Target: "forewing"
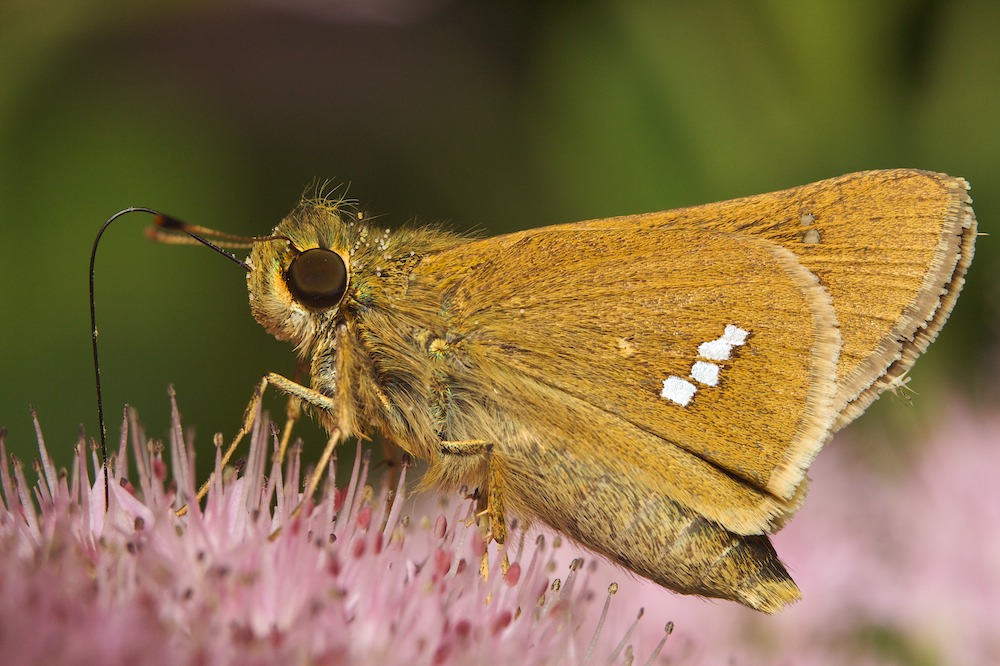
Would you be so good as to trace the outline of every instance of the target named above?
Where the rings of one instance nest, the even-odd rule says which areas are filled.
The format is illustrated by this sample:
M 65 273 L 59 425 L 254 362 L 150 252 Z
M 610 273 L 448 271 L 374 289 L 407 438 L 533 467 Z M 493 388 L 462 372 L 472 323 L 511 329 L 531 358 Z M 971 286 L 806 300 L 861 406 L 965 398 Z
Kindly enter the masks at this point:
M 838 370 L 838 389 L 833 406 L 838 413 L 834 431 L 855 419 L 887 387 L 895 384 L 933 340 L 953 309 L 973 254 L 977 226 L 965 180 L 917 170 L 888 170 L 856 173 L 787 190 L 692 208 L 584 223 L 593 227 L 669 227 L 680 224 L 768 239 L 790 250 L 818 279 L 831 296 L 843 343 Z

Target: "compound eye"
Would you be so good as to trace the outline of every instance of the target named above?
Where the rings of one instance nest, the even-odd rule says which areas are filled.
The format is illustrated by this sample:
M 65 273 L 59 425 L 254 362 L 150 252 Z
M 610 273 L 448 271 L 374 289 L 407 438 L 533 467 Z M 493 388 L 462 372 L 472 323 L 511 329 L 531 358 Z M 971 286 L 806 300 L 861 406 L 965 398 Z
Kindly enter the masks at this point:
M 348 276 L 344 261 L 336 252 L 322 248 L 314 248 L 305 251 L 294 258 L 285 274 L 285 281 L 296 301 L 311 309 L 326 309 L 338 305 L 346 290 Z

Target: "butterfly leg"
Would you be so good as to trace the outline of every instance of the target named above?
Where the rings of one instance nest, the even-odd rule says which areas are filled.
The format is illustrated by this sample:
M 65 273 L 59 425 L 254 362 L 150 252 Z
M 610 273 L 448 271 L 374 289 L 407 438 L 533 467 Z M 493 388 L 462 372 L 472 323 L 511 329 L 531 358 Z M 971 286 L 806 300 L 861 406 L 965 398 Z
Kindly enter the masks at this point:
M 289 423 L 286 427 L 289 433 L 294 422 L 291 404 L 295 401 L 296 417 L 302 403 L 331 414 L 335 408 L 334 400 L 321 393 L 275 373 L 268 373 L 261 382 L 259 391 L 255 393 L 258 404 L 267 385 L 271 384 L 289 396 Z M 339 427 L 331 429 L 328 442 L 309 480 L 303 498 L 309 498 L 313 496 L 332 455 L 334 449 L 343 437 L 342 431 Z M 279 462 L 283 461 L 287 443 L 287 437 L 283 437 L 279 451 Z M 298 514 L 302 506 L 301 502 L 293 512 L 293 516 Z M 252 409 L 256 412 L 256 404 Z M 249 431 L 245 425 L 243 430 Z
M 313 389 L 304 386 L 275 373 L 269 373 L 264 376 L 255 389 L 245 411 L 240 429 L 222 456 L 221 463 L 223 467 L 228 463 L 241 441 L 251 430 L 259 406 L 268 385 L 274 386 L 297 401 L 297 406 L 303 403 L 327 412 L 332 412 L 335 407 L 333 400 Z M 342 435 L 339 429 L 334 429 L 322 458 L 327 459 Z M 309 481 L 306 497 L 310 497 L 317 487 L 323 468 L 318 466 Z M 205 496 L 214 477 L 214 471 L 197 492 L 195 501 L 200 502 Z M 183 516 L 187 511 L 186 504 L 177 511 L 177 516 Z M 279 447 L 279 456 L 283 456 L 284 450 Z
M 461 441 L 441 441 L 441 453 L 445 455 L 470 456 L 485 457 L 487 464 L 487 475 L 486 506 L 483 512 L 487 514 L 490 520 L 490 527 L 492 538 L 499 544 L 503 544 L 507 537 L 507 531 L 504 500 L 506 481 L 505 469 L 499 457 L 493 455 L 493 444 L 483 440 L 465 440 Z

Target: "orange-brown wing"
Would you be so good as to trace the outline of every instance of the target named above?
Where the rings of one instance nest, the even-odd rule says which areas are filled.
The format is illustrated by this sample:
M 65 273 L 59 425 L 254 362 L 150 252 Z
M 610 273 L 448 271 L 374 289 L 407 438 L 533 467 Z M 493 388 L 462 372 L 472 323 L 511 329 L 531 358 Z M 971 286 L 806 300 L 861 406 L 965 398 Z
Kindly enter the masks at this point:
M 470 243 L 425 259 L 410 278 L 437 284 L 445 291 L 444 310 L 480 391 L 501 405 L 512 421 L 545 430 L 552 445 L 563 446 L 584 464 L 638 474 L 650 492 L 666 495 L 740 534 L 763 532 L 794 510 L 805 470 L 826 439 L 836 414 L 832 407 L 840 342 L 829 297 L 811 273 L 790 252 L 770 242 L 679 225 L 654 227 L 623 223 L 596 229 L 586 224 L 553 227 Z
M 856 173 L 778 192 L 692 208 L 585 223 L 594 228 L 647 227 L 694 225 L 717 231 L 750 235 L 775 242 L 794 253 L 805 267 L 815 274 L 831 296 L 843 343 L 838 371 L 838 389 L 834 404 L 839 414 L 833 430 L 841 428 L 861 414 L 882 391 L 900 379 L 933 340 L 953 309 L 973 254 L 977 226 L 965 180 L 936 173 L 901 169 Z

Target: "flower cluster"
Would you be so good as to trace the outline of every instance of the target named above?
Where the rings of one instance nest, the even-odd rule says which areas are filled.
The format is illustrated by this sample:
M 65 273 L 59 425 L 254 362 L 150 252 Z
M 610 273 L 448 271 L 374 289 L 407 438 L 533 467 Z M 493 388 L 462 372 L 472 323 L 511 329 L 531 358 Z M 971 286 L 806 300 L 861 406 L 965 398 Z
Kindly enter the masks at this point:
M 176 405 L 168 448 L 147 440 L 131 416 L 123 427 L 118 454 L 113 457 L 107 511 L 103 478 L 94 453 L 95 481 L 89 479 L 86 448 L 80 443 L 69 475 L 56 470 L 39 435 L 38 481 L 32 490 L 21 463 L 3 464 L 0 515 L 0 650 L 5 664 L 72 663 L 338 664 L 617 663 L 652 660 L 661 652 L 663 634 L 647 646 L 635 645 L 636 613 L 607 611 L 624 601 L 592 590 L 599 564 L 566 559 L 551 538 L 516 531 L 503 550 L 485 548 L 471 501 L 431 506 L 427 517 L 403 497 L 406 465 L 393 483 L 383 474 L 377 489 L 369 485 L 369 459 L 359 452 L 347 487 L 336 488 L 332 470 L 318 500 L 301 505 L 301 462 L 296 449 L 285 466 L 266 462 L 277 443 L 265 419 L 258 418 L 241 472 L 217 468 L 203 507 L 194 502 L 182 518 L 175 512 L 195 492 L 191 443 L 184 441 Z M 136 473 L 132 482 L 125 476 L 130 456 Z
M 38 481 L 32 488 L 20 463 L 0 464 L 0 653 L 4 664 L 101 663 L 519 664 L 679 663 L 692 664 L 975 664 L 1000 662 L 997 610 L 1000 606 L 1000 500 L 994 481 L 1000 466 L 1000 421 L 953 407 L 938 427 L 886 472 L 866 463 L 847 439 L 839 436 L 815 461 L 811 494 L 797 518 L 773 540 L 803 592 L 803 601 L 772 617 L 732 604 L 676 595 L 586 555 L 552 535 L 515 529 L 504 548 L 485 548 L 471 499 L 446 502 L 427 493 L 404 499 L 406 470 L 370 475 L 368 459 L 358 451 L 348 483 L 338 489 L 330 473 L 315 501 L 302 505 L 302 463 L 295 447 L 284 468 L 267 460 L 277 444 L 265 419 L 259 419 L 241 470 L 217 468 L 205 502 L 178 518 L 177 509 L 196 492 L 190 441 L 184 441 L 175 406 L 173 431 L 166 448 L 146 439 L 131 417 L 112 459 L 108 509 L 96 459 L 80 444 L 68 475 L 54 468 L 39 435 Z M 675 620 L 678 628 L 663 649 L 665 619 Z M 126 480 L 129 459 L 135 472 Z

